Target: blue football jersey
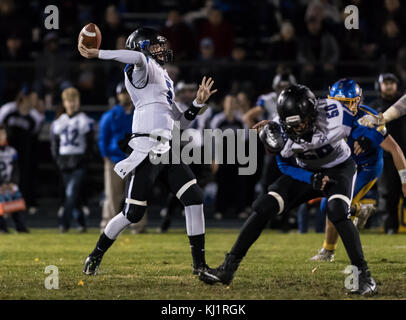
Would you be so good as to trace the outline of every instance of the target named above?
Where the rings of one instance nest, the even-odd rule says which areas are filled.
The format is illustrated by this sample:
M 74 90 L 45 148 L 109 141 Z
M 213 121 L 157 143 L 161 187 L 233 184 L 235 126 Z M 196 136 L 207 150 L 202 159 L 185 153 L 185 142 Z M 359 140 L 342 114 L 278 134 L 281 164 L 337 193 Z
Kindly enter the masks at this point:
M 358 119 L 366 115 L 377 115 L 378 113 L 373 109 L 364 105 L 358 107 L 358 112 L 354 119 L 350 136 L 347 138 L 347 142 L 351 149 L 352 155 L 353 158 L 358 165 L 373 165 L 378 162 L 379 159 L 383 157 L 383 149 L 379 146 L 387 136 L 387 131 L 385 126 L 381 126 L 377 128 L 371 128 L 363 126 L 358 123 Z M 370 148 L 366 151 L 358 155 L 354 155 L 354 142 L 360 137 L 365 137 L 369 139 L 372 143 Z

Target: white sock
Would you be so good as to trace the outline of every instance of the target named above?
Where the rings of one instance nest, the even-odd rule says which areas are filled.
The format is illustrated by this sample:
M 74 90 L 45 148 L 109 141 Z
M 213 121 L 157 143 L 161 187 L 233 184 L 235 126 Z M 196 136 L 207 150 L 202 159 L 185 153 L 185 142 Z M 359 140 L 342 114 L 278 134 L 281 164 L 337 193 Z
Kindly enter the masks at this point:
M 200 205 L 195 205 L 185 206 L 185 211 L 186 225 L 187 235 L 190 236 L 202 234 L 206 233 L 205 232 L 205 222 L 203 210 L 203 204 L 198 204 Z
M 120 233 L 124 231 L 127 226 L 131 224 L 131 222 L 124 216 L 122 212 L 118 213 L 114 218 L 109 221 L 105 229 L 104 230 L 105 235 L 112 240 L 114 240 L 118 237 Z

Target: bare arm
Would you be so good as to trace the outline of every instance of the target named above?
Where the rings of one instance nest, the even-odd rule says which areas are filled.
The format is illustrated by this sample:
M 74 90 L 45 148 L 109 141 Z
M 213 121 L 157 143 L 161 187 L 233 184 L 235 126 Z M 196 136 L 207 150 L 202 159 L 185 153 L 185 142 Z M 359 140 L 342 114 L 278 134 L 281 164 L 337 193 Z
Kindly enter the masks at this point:
M 394 162 L 394 164 L 396 168 L 399 172 L 400 177 L 402 181 L 402 190 L 405 197 L 406 195 L 406 160 L 404 155 L 401 149 L 397 143 L 392 137 L 393 136 L 388 135 L 385 139 L 380 145 L 385 151 L 390 152 Z
M 379 126 L 389 122 L 397 119 L 402 116 L 406 115 L 406 95 L 403 95 L 399 100 L 390 107 L 383 113 L 379 113 L 379 116 L 371 115 L 367 115 L 362 117 L 357 121 L 362 125 L 367 126 L 371 128 L 375 126 Z
M 397 170 L 406 169 L 406 160 L 403 153 L 401 149 L 397 143 L 390 134 L 385 139 L 381 144 L 380 146 L 386 151 L 390 153 L 391 153 L 395 166 Z
M 389 122 L 398 118 L 404 115 L 406 115 L 406 95 L 403 95 L 400 99 L 387 110 L 383 113 L 383 116 L 385 120 L 385 122 Z

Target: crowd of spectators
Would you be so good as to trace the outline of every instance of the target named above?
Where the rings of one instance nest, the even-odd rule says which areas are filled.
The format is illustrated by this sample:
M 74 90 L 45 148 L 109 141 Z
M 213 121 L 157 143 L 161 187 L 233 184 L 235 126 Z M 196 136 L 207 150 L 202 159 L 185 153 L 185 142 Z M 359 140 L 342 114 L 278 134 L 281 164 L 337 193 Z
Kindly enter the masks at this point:
M 300 82 L 307 84 L 314 89 L 326 89 L 331 80 L 349 72 L 357 77 L 372 76 L 383 71 L 397 72 L 402 81 L 406 80 L 406 44 L 404 37 L 406 30 L 406 5 L 398 0 L 317 0 L 251 1 L 237 0 L 149 1 L 145 3 L 127 0 L 105 1 L 76 1 L 70 0 L 57 3 L 60 18 L 58 30 L 47 30 L 44 25 L 44 9 L 51 1 L 32 1 L 0 0 L 0 102 L 6 102 L 16 95 L 22 81 L 33 80 L 40 94 L 47 95 L 46 105 L 49 109 L 57 102 L 62 90 L 71 85 L 77 86 L 81 91 L 84 106 L 102 104 L 114 95 L 115 86 L 122 76 L 120 67 L 113 63 L 107 67 L 83 61 L 76 50 L 77 35 L 82 27 L 89 22 L 94 22 L 100 27 L 102 35 L 101 49 L 120 49 L 125 47 L 125 39 L 133 30 L 142 25 L 156 28 L 168 39 L 175 54 L 174 68 L 179 79 L 194 81 L 203 73 L 211 73 L 224 96 L 228 91 L 242 87 L 256 95 L 266 90 L 278 63 L 289 64 Z M 348 5 L 356 5 L 359 10 L 359 30 L 347 30 L 344 25 L 345 14 L 343 9 Z M 261 68 L 258 62 L 265 63 L 265 67 Z M 247 69 L 257 71 L 247 73 Z

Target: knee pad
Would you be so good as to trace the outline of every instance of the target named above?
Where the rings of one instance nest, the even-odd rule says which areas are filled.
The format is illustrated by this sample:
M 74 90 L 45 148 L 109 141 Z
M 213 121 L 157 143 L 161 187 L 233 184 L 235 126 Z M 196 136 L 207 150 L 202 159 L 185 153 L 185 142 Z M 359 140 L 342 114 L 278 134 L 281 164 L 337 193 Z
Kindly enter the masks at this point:
M 181 202 L 184 206 L 198 205 L 203 203 L 203 192 L 201 188 L 195 183 L 194 183 L 188 187 L 179 197 L 177 193 L 177 196 Z
M 142 218 L 145 212 L 146 208 L 146 206 L 138 205 L 130 203 L 131 204 L 127 204 L 126 209 L 124 212 L 125 217 L 132 223 L 136 223 L 140 221 Z
M 279 214 L 283 212 L 284 207 L 283 203 L 283 199 L 280 196 L 280 195 L 274 192 L 270 192 L 270 193 L 262 195 L 254 201 L 254 202 L 252 206 L 253 211 L 257 212 L 260 215 L 265 217 L 269 219 L 273 215 Z
M 327 204 L 327 215 L 329 220 L 334 224 L 338 223 L 341 221 L 348 220 L 350 217 L 349 208 L 349 204 L 343 199 L 339 198 L 336 198 L 329 200 Z

